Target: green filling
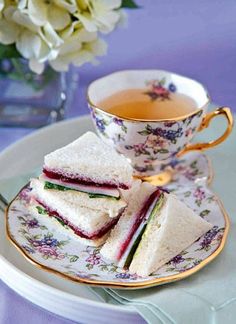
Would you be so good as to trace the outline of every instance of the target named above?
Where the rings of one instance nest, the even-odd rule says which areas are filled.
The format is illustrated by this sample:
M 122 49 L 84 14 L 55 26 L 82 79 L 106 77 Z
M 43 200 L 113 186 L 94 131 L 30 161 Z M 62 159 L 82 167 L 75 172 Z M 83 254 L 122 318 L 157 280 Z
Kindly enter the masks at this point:
M 140 233 L 136 239 L 125 261 L 124 268 L 129 268 L 129 267 L 131 263 L 136 250 L 137 249 L 140 242 L 143 234 L 146 228 L 147 224 L 145 224 L 142 229 Z
M 44 189 L 49 189 L 50 191 L 50 189 L 63 191 L 74 190 L 61 185 L 51 183 L 46 181 L 44 185 Z
M 48 212 L 44 207 L 40 206 L 36 206 L 36 208 L 39 214 L 42 215 L 48 215 Z M 63 226 L 66 227 L 67 225 L 59 218 L 55 215 L 52 216 Z
M 48 214 L 46 209 L 40 206 L 36 206 L 36 208 L 38 212 L 38 214 L 43 215 L 47 215 Z
M 127 257 L 125 261 L 124 267 L 127 268 L 129 267 L 133 259 L 138 252 L 138 248 L 143 236 L 147 233 L 148 226 L 152 221 L 158 212 L 161 208 L 163 204 L 164 200 L 164 194 L 161 194 L 160 198 L 158 200 L 153 208 L 151 213 L 148 219 L 146 224 L 143 227 L 140 233 L 134 242 Z
M 120 197 L 108 196 L 109 195 L 100 194 L 88 193 L 90 199 L 91 198 L 107 198 L 116 200 L 120 200 Z
M 51 183 L 45 180 L 44 189 L 47 189 L 52 190 L 50 189 L 64 191 L 72 190 L 79 191 L 79 190 L 71 188 L 66 187 L 61 185 Z M 89 196 L 89 198 L 107 198 L 117 200 L 121 199 L 119 198 L 121 197 L 116 197 L 102 194 L 90 193 L 85 192 L 81 191 L 79 192 L 87 193 Z

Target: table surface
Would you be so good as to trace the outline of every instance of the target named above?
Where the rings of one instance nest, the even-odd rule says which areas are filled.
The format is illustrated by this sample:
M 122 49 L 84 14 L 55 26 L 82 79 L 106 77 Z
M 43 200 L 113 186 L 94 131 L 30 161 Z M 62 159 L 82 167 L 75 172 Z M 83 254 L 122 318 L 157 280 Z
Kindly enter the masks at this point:
M 109 44 L 108 55 L 101 59 L 101 64 L 95 67 L 87 65 L 79 69 L 80 81 L 72 106 L 67 113 L 67 118 L 73 117 L 88 113 L 86 102 L 86 88 L 91 81 L 99 77 L 117 70 L 133 68 L 155 68 L 168 70 L 194 78 L 205 84 L 214 102 L 231 107 L 236 113 L 236 93 L 235 89 L 236 81 L 234 72 L 236 65 L 236 25 L 235 21 L 236 11 L 236 2 L 232 0 L 205 1 L 201 0 L 195 2 L 186 0 L 179 1 L 171 0 L 161 0 L 157 1 L 149 0 L 136 0 L 143 8 L 129 12 L 128 28 L 124 29 L 119 29 L 106 37 Z M 23 323 L 34 317 L 34 324 L 50 322 L 52 324 L 67 323 L 71 322 L 47 312 L 25 300 L 12 291 L 4 284 L 0 282 L 0 324 Z M 17 128 L 0 128 L 0 151 L 34 130 Z

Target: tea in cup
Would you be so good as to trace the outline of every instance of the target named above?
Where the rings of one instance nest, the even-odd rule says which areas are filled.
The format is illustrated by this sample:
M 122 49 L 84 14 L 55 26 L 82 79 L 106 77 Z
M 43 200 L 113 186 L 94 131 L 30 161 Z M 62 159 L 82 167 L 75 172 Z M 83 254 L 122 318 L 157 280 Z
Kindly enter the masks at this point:
M 173 159 L 193 150 L 204 150 L 216 146 L 225 140 L 231 132 L 233 124 L 233 118 L 229 108 L 221 107 L 212 112 L 207 113 L 207 109 L 210 102 L 209 96 L 204 86 L 200 83 L 192 79 L 169 72 L 160 70 L 128 70 L 114 73 L 99 79 L 91 83 L 88 89 L 88 102 L 96 129 L 101 138 L 129 159 L 135 171 L 135 175 L 141 177 L 159 174 L 169 165 Z M 207 127 L 212 119 L 222 114 L 227 120 L 228 124 L 224 134 L 217 139 L 206 143 L 190 144 L 196 133 Z

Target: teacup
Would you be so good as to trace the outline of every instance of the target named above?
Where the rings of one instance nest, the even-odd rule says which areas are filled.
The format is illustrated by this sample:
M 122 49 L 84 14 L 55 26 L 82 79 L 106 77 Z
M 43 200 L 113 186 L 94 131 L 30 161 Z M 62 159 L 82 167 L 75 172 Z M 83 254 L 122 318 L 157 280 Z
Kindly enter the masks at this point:
M 205 150 L 219 144 L 225 140 L 231 132 L 233 125 L 233 118 L 229 108 L 225 107 L 221 107 L 211 112 L 207 113 L 207 109 L 210 102 L 209 96 L 204 86 L 195 80 L 169 72 L 160 70 L 128 70 L 114 73 L 101 78 L 91 83 L 88 89 L 88 103 L 91 111 L 91 115 L 98 133 L 103 140 L 114 147 L 117 151 L 126 156 L 130 161 L 135 171 L 135 175 L 142 177 L 159 174 L 169 166 L 173 160 L 181 156 L 185 153 L 195 150 Z M 191 97 L 196 103 L 196 109 L 189 114 L 175 118 L 152 120 L 140 120 L 129 118 L 124 118 L 107 112 L 98 104 L 105 98 L 119 91 L 134 88 L 145 88 L 148 80 L 165 80 L 162 85 L 165 91 L 174 91 Z M 191 144 L 191 141 L 198 132 L 208 127 L 211 120 L 215 117 L 221 115 L 225 116 L 228 123 L 227 128 L 224 133 L 218 139 L 204 143 Z

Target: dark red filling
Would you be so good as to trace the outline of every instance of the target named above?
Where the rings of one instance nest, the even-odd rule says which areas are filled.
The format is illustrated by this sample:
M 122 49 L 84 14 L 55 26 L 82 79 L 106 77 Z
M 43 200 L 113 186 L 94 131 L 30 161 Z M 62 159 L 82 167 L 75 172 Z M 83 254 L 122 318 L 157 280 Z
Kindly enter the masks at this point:
M 48 216 L 53 217 L 61 221 L 67 226 L 71 229 L 72 229 L 75 234 L 83 238 L 93 240 L 101 238 L 104 235 L 117 223 L 124 209 L 120 212 L 118 216 L 114 218 L 100 229 L 90 234 L 80 229 L 62 216 L 56 211 L 51 209 L 39 200 L 37 198 L 36 200 L 40 205 L 44 207 L 44 208 L 47 212 Z
M 119 251 L 117 258 L 120 259 L 126 250 L 134 234 L 137 230 L 140 225 L 145 218 L 146 214 L 147 213 L 149 208 L 156 198 L 159 198 L 161 194 L 161 190 L 158 189 L 152 193 L 147 199 L 144 203 L 143 206 L 137 214 L 136 216 L 136 220 L 131 229 L 126 239 L 122 244 Z
M 120 188 L 125 190 L 130 189 L 128 188 L 130 187 L 123 183 L 119 183 L 118 185 L 113 183 L 99 183 L 95 182 L 89 178 L 82 177 L 80 178 L 75 178 L 66 176 L 61 173 L 57 171 L 57 172 L 44 168 L 43 171 L 43 172 L 48 178 L 53 179 L 60 180 L 66 183 L 81 184 L 81 185 L 92 186 L 101 187 L 105 189 L 116 189 Z

